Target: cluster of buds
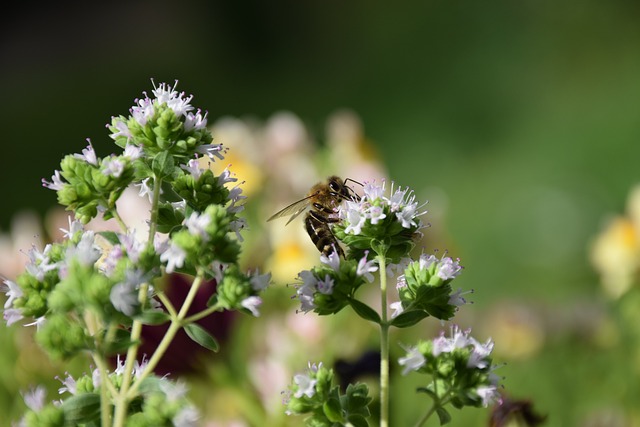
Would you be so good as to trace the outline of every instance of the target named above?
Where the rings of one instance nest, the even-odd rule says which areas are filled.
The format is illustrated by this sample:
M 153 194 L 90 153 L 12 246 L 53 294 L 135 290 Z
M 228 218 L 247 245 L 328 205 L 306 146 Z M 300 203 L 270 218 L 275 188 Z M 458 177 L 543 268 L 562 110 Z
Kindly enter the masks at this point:
M 285 391 L 284 403 L 287 407 L 286 414 L 293 415 L 311 414 L 305 421 L 306 425 L 319 426 L 345 426 L 364 427 L 368 426 L 366 419 L 370 414 L 368 407 L 371 399 L 368 395 L 368 387 L 364 384 L 349 385 L 344 394 L 341 394 L 339 386 L 333 384 L 334 375 L 333 370 L 326 368 L 322 363 L 316 364 L 309 363 L 307 372 L 295 375 L 289 390 Z

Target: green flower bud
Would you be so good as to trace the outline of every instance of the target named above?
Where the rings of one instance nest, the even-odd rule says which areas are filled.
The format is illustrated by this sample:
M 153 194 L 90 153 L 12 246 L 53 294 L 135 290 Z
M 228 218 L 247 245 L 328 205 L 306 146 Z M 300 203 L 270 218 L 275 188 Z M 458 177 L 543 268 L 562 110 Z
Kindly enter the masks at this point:
M 84 350 L 91 348 L 91 339 L 87 334 L 85 329 L 65 315 L 59 314 L 54 314 L 47 317 L 47 320 L 36 334 L 36 341 L 53 357 L 57 359 L 67 359 L 75 355 Z

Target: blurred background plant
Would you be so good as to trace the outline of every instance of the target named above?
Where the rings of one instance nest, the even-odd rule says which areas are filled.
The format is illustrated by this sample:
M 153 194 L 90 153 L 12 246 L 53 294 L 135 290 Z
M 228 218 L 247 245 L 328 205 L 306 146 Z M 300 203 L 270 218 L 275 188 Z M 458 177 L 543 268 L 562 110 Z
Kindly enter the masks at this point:
M 495 2 L 409 2 L 392 6 L 368 2 L 318 3 L 209 2 L 190 0 L 182 3 L 142 1 L 40 5 L 16 4 L 0 27 L 1 78 L 5 83 L 0 111 L 3 151 L 0 162 L 4 209 L 0 213 L 2 275 L 13 277 L 27 258 L 19 252 L 55 237 L 60 215 L 50 211 L 56 195 L 37 187 L 66 153 L 79 151 L 86 136 L 96 143 L 103 130 L 94 120 L 123 110 L 152 76 L 158 81 L 178 79 L 208 107 L 215 140 L 233 146 L 228 159 L 252 200 L 247 206 L 252 251 L 242 254 L 245 267 L 273 269 L 276 286 L 266 294 L 262 318 L 234 321 L 224 353 L 199 370 L 192 393 L 213 420 L 243 420 L 248 407 L 265 413 L 275 426 L 300 420 L 282 420 L 279 392 L 308 360 L 357 359 L 374 337 L 348 312 L 327 320 L 293 314 L 292 289 L 285 286 L 302 267 L 315 263 L 316 252 L 299 224 L 274 224 L 267 229 L 264 220 L 278 209 L 303 195 L 312 183 L 332 173 L 357 179 L 385 176 L 417 190 L 419 200 L 429 200 L 425 249 L 447 249 L 464 260 L 466 271 L 456 285 L 476 291 L 456 319 L 462 327 L 472 326 L 477 339 L 495 339 L 495 360 L 508 362 L 500 371 L 510 397 L 531 399 L 551 426 L 640 426 L 637 278 L 633 213 L 618 222 L 606 265 L 611 273 L 602 273 L 596 247 L 603 220 L 613 213 L 623 214 L 628 190 L 638 181 L 640 72 L 640 8 L 635 1 Z M 18 391 L 39 382 L 57 390 L 60 368 L 44 360 L 26 330 L 0 328 L 0 409 L 6 414 L 20 413 Z M 485 411 L 463 411 L 453 425 L 483 425 L 489 418 Z M 346 151 L 341 137 L 356 141 L 362 166 Z M 409 399 L 414 395 L 408 377 L 397 383 Z M 412 420 L 423 410 L 408 408 L 406 418 Z M 397 425 L 404 425 L 404 412 L 396 409 Z M 329 126 L 341 117 L 351 126 Z M 267 343 L 266 335 L 279 337 L 278 345 Z M 409 342 L 411 338 L 397 335 L 392 340 Z

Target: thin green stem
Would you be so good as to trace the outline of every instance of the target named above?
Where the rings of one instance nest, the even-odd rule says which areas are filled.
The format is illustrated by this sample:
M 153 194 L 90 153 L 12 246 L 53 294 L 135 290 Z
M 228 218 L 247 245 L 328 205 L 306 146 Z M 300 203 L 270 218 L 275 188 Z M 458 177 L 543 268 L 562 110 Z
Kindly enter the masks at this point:
M 161 190 L 162 180 L 161 178 L 155 177 L 154 180 L 154 185 L 152 203 L 149 230 L 148 244 L 153 246 L 153 243 L 157 227 L 157 223 L 159 210 L 159 199 Z
M 119 225 L 122 231 L 125 232 L 129 229 L 128 228 L 126 224 L 123 220 L 121 216 L 119 214 L 116 208 L 115 207 L 112 211 L 113 216 Z
M 156 295 L 160 300 L 167 310 L 169 314 L 172 318 L 177 317 L 177 312 L 171 301 L 163 291 L 158 290 L 156 294 Z
M 176 317 L 172 319 L 170 326 L 142 372 L 138 377 L 136 381 L 127 392 L 127 398 L 132 399 L 135 395 L 139 386 L 144 378 L 151 374 L 165 353 L 176 334 L 187 322 L 184 320 L 191 305 L 197 294 L 199 288 L 203 281 L 204 276 L 204 272 L 199 270 L 192 284 L 188 294 Z
M 386 258 L 385 254 L 378 254 L 378 258 L 380 281 L 381 296 L 380 353 L 381 360 L 380 365 L 380 427 L 388 427 L 389 423 L 389 324 L 387 318 L 387 289 L 386 266 Z
M 217 304 L 213 304 L 215 305 L 209 307 L 206 309 L 187 318 L 182 322 L 185 324 L 189 324 L 208 316 L 209 315 L 219 310 L 220 310 L 221 306 Z

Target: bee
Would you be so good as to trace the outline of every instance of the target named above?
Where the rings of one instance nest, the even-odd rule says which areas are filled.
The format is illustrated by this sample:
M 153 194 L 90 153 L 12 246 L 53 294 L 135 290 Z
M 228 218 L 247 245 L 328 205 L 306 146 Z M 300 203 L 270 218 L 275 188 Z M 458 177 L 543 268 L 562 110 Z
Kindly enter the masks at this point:
M 271 216 L 267 221 L 283 217 L 290 216 L 287 225 L 302 213 L 307 212 L 304 220 L 306 230 L 312 241 L 320 252 L 328 256 L 334 251 L 344 258 L 344 253 L 332 231 L 330 225 L 339 221 L 336 214 L 338 206 L 345 200 L 353 200 L 357 201 L 361 198 L 346 183 L 350 181 L 359 184 L 358 182 L 348 178 L 343 181 L 340 177 L 330 176 L 327 181 L 318 183 L 313 186 L 306 197 L 293 203 Z

